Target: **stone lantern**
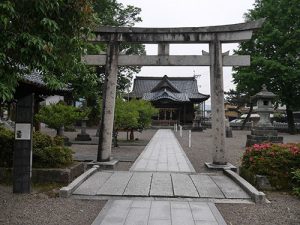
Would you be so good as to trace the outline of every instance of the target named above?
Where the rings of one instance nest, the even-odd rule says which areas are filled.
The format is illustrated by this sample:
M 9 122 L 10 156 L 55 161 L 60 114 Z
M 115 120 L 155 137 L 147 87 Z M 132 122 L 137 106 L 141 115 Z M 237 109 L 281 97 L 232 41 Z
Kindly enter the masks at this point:
M 272 101 L 276 96 L 274 93 L 268 91 L 265 84 L 263 86 L 262 84 L 262 89 L 260 92 L 253 96 L 251 100 L 257 102 L 257 109 L 254 111 L 259 114 L 260 118 L 260 120 L 259 121 L 251 131 L 251 135 L 247 135 L 247 139 L 246 146 L 248 147 L 254 145 L 252 144 L 257 144 L 265 142 L 279 143 L 283 143 L 283 137 L 279 137 L 271 122 L 270 118 L 270 114 L 274 112 Z
M 273 93 L 268 91 L 265 84 L 262 85 L 262 90 L 254 96 L 253 95 L 252 100 L 257 102 L 257 108 L 256 112 L 259 114 L 260 118 L 259 122 L 257 123 L 256 127 L 267 128 L 273 128 L 273 126 L 270 119 L 270 114 L 274 112 L 272 101 L 277 96 Z

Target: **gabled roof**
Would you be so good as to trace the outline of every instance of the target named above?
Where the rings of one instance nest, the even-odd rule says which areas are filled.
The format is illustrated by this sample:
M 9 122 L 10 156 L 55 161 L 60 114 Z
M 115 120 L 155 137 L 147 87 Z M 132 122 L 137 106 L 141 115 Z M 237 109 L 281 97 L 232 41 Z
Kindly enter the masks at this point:
M 166 74 L 161 80 L 151 91 L 152 92 L 156 92 L 163 89 L 168 89 L 174 92 L 180 93 L 180 92 L 169 80 Z
M 153 101 L 157 101 L 161 99 L 168 99 L 173 101 L 182 102 L 201 102 L 207 100 L 210 96 L 199 93 L 197 84 L 197 80 L 193 77 L 169 77 L 165 75 L 164 77 L 141 77 L 137 76 L 134 81 L 133 90 L 130 94 L 131 97 L 141 98 L 146 100 Z

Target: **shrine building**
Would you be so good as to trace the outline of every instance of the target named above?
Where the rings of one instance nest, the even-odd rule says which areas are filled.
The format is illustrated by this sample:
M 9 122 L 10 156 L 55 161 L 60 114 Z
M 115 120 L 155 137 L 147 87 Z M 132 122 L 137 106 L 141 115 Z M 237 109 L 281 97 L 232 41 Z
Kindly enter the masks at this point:
M 162 77 L 143 77 L 137 76 L 134 81 L 133 88 L 132 92 L 128 95 L 131 100 L 133 98 L 146 100 L 151 102 L 155 108 L 159 109 L 159 113 L 153 117 L 152 126 L 169 126 L 175 123 L 181 124 L 183 125 L 192 124 L 193 120 L 195 116 L 195 104 L 203 103 L 211 96 L 199 93 L 198 89 L 197 80 L 193 77 L 169 77 L 166 75 Z

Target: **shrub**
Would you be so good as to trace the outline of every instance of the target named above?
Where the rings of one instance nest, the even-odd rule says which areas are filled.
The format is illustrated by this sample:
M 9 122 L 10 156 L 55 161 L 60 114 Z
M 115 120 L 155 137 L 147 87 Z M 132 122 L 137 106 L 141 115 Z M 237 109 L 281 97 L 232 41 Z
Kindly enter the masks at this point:
M 14 137 L 14 133 L 11 131 L 5 128 L 0 126 L 0 166 L 3 167 L 12 167 L 13 161 L 13 153 Z
M 55 136 L 53 139 L 53 144 L 57 146 L 64 146 L 64 141 L 65 143 L 64 138 L 65 137 L 59 136 Z
M 292 171 L 293 176 L 292 179 L 293 185 L 293 189 L 294 193 L 300 197 L 300 169 L 296 169 L 293 173 Z
M 46 167 L 50 168 L 66 166 L 70 165 L 72 162 L 72 153 L 71 149 L 63 146 L 64 141 L 62 137 L 56 137 L 52 139 L 51 137 L 47 135 L 40 132 L 33 132 L 33 150 L 32 154 L 33 160 L 33 167 Z M 13 155 L 14 133 L 0 126 L 0 167 L 13 167 Z
M 252 174 L 266 175 L 268 178 L 272 186 L 278 189 L 286 189 L 291 187 L 292 179 L 292 171 L 298 169 L 300 164 L 300 144 L 275 144 L 265 143 L 263 144 L 256 144 L 248 148 L 244 154 L 242 160 L 242 170 Z
M 63 146 L 50 146 L 43 149 L 35 149 L 33 156 L 33 161 L 34 167 L 42 167 L 49 168 L 66 166 L 71 164 L 72 162 L 72 153 L 71 149 L 68 148 Z
M 52 146 L 53 144 L 52 138 L 48 135 L 42 133 L 38 131 L 37 132 L 33 132 L 33 149 L 43 149 L 47 147 Z

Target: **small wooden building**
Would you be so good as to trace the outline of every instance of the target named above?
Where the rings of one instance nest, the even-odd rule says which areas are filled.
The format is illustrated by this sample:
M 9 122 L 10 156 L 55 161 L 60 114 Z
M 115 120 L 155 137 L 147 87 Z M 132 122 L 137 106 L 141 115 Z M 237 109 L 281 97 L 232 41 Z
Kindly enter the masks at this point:
M 144 99 L 152 102 L 153 106 L 158 109 L 159 109 L 159 113 L 153 119 L 152 125 L 165 126 L 173 125 L 174 123 L 187 124 L 192 124 L 195 114 L 195 110 L 194 105 L 201 103 L 207 100 L 210 96 L 199 93 L 197 84 L 197 80 L 193 77 L 169 77 L 166 75 L 163 77 L 141 77 L 137 76 L 134 81 L 133 89 L 131 93 L 129 94 L 129 98 Z

